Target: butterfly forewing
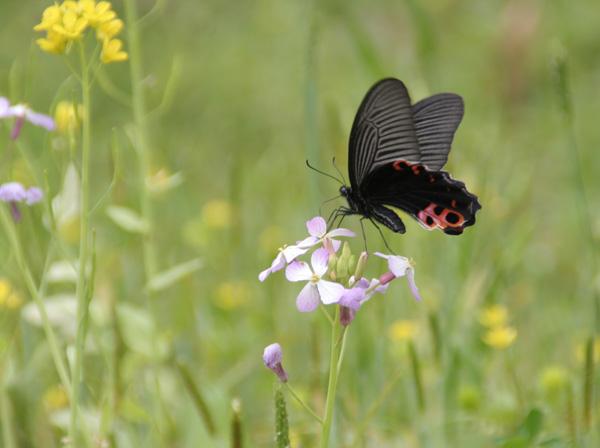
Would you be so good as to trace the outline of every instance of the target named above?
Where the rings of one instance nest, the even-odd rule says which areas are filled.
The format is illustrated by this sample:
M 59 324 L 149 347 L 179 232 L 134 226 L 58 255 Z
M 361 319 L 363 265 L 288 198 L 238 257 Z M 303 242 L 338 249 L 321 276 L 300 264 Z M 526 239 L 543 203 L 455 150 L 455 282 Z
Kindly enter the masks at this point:
M 409 94 L 401 81 L 389 78 L 381 81 L 371 88 L 365 97 L 356 115 L 351 133 L 349 147 L 349 172 L 351 185 L 354 189 L 361 184 L 367 174 L 379 166 L 401 159 L 418 162 L 421 158 L 413 117 Z
M 459 95 L 448 93 L 443 93 L 425 99 L 413 105 L 413 115 L 418 143 L 421 155 L 420 161 L 432 170 L 440 170 L 447 161 L 454 135 L 462 119 L 464 112 L 464 104 L 462 99 Z

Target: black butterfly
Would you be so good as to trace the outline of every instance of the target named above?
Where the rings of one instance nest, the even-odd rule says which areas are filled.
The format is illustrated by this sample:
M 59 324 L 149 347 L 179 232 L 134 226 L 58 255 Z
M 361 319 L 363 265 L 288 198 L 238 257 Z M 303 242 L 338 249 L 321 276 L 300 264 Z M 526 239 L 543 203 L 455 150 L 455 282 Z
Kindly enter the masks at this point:
M 447 234 L 456 235 L 461 234 L 465 228 L 474 224 L 476 212 L 481 209 L 478 198 L 467 190 L 464 183 L 451 178 L 450 174 L 441 170 L 447 160 L 454 134 L 462 118 L 464 110 L 463 101 L 459 95 L 448 93 L 435 95 L 412 105 L 405 85 L 397 79 L 389 78 L 378 82 L 367 93 L 356 115 L 350 136 L 348 167 L 351 187 L 342 186 L 340 192 L 348 200 L 349 208 L 340 209 L 341 215 L 358 214 L 370 219 L 374 219 L 397 233 L 405 233 L 406 229 L 396 212 L 385 206 L 395 207 L 408 213 L 427 229 L 439 228 Z

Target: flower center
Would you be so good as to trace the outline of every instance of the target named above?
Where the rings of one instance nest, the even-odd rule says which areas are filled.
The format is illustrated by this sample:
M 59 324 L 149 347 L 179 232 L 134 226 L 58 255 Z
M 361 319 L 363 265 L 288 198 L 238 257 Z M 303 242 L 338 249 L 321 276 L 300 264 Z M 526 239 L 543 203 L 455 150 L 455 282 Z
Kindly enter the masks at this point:
M 279 248 L 278 250 L 281 252 L 282 252 L 287 248 L 287 244 L 284 244 L 284 246 Z
M 318 282 L 320 279 L 320 277 L 316 274 L 312 273 L 312 278 L 309 280 L 314 283 Z

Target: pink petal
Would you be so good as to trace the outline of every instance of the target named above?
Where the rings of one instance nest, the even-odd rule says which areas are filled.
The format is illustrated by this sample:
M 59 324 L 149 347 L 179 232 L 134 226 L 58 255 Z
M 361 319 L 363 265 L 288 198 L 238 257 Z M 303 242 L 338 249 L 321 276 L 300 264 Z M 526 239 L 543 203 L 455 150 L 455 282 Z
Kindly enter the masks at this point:
M 21 202 L 27 198 L 27 194 L 25 188 L 18 182 L 11 182 L 0 185 L 0 200 L 7 202 Z
M 339 301 L 339 305 L 347 307 L 356 310 L 360 309 L 362 301 L 365 297 L 365 291 L 360 288 L 351 288 L 353 289 L 346 290 L 342 296 Z
M 301 281 L 307 281 L 311 279 L 313 274 L 310 268 L 307 263 L 303 262 L 294 261 L 287 266 L 286 271 L 286 278 L 290 281 L 294 282 Z
M 342 228 L 338 228 L 333 230 L 328 233 L 328 236 L 333 237 L 341 236 L 350 237 L 355 237 L 356 235 L 353 231 L 346 229 Z
M 328 267 L 329 253 L 325 248 L 321 248 L 314 251 L 311 257 L 311 264 L 316 275 L 320 277 L 324 275 L 327 271 Z
M 26 204 L 28 205 L 32 205 L 33 204 L 41 201 L 43 197 L 43 193 L 42 192 L 39 188 L 35 187 L 30 187 L 27 191 L 27 200 Z
M 341 298 L 346 290 L 341 284 L 329 281 L 323 280 L 319 280 L 316 284 L 322 302 L 326 305 L 338 302 Z
M 341 241 L 337 240 L 330 239 L 331 242 L 333 247 L 334 252 L 338 253 L 337 252 L 341 246 Z
M 378 256 L 382 258 L 388 259 L 391 256 L 389 255 L 384 254 L 382 253 L 376 252 L 374 253 L 377 257 Z
M 264 350 L 263 359 L 268 368 L 273 368 L 277 364 L 281 362 L 282 358 L 282 348 L 277 342 L 268 346 Z
M 283 255 L 285 258 L 286 263 L 290 263 L 295 260 L 298 256 L 302 255 L 308 251 L 308 249 L 297 247 L 299 246 L 287 246 L 283 251 Z
M 315 245 L 319 242 L 319 238 L 318 238 L 314 236 L 310 236 L 301 241 L 297 243 L 297 246 L 301 248 L 309 248 Z
M 319 301 L 319 294 L 316 285 L 312 282 L 308 282 L 298 295 L 296 303 L 298 310 L 302 312 L 308 312 L 312 311 L 317 308 Z
M 415 283 L 414 278 L 414 270 L 410 268 L 407 272 L 407 277 L 409 284 L 409 286 L 413 295 L 418 302 L 421 302 L 421 300 L 418 289 Z
M 271 265 L 271 267 L 263 271 L 259 274 L 259 279 L 261 282 L 265 280 L 270 274 L 277 271 L 281 269 L 285 266 L 285 260 L 284 256 L 282 252 L 280 252 L 274 260 Z
M 33 111 L 29 109 L 27 109 L 25 114 L 25 118 L 33 124 L 44 128 L 49 131 L 53 131 L 55 128 L 55 123 L 53 119 L 49 116 L 39 113 Z
M 3 118 L 11 115 L 9 110 L 10 108 L 10 103 L 7 98 L 4 97 L 0 97 L 0 118 Z
M 409 260 L 405 257 L 401 256 L 390 256 L 388 259 L 388 266 L 391 272 L 397 277 L 401 277 L 407 274 L 406 273 L 407 269 L 411 267 Z
M 320 238 L 325 235 L 327 230 L 327 226 L 323 217 L 317 216 L 311 220 L 306 223 L 309 234 L 312 236 Z

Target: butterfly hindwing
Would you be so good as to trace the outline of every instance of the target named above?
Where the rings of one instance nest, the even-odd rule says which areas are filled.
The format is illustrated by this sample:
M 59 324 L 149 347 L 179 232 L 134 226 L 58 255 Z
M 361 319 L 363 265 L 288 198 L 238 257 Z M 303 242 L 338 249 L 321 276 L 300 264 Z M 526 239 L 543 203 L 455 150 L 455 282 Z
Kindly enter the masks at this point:
M 476 196 L 467 191 L 464 183 L 454 179 L 445 171 L 431 171 L 422 164 L 400 160 L 380 167 L 372 172 L 365 181 L 361 193 L 373 207 L 373 216 L 380 222 L 396 232 L 405 233 L 396 229 L 387 223 L 393 219 L 387 215 L 385 222 L 380 218 L 386 215 L 380 211 L 376 214 L 375 210 L 387 205 L 401 210 L 411 215 L 424 227 L 430 230 L 438 228 L 449 234 L 457 235 L 463 232 L 464 228 L 475 223 L 475 214 L 481 207 Z

